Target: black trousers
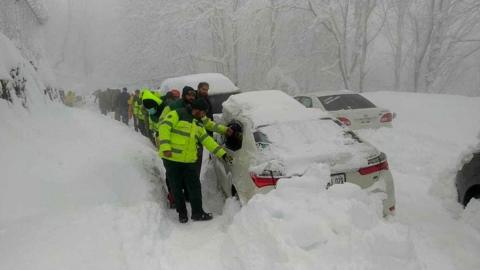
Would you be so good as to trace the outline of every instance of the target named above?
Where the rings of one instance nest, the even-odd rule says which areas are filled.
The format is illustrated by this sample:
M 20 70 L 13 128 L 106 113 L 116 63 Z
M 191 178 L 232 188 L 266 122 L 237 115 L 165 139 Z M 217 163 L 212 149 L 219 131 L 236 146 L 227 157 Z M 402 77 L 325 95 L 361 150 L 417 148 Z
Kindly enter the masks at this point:
M 175 200 L 176 211 L 180 214 L 187 214 L 187 210 L 183 190 L 184 186 L 188 192 L 192 209 L 192 214 L 199 214 L 203 213 L 201 189 L 200 181 L 197 175 L 196 164 L 194 163 L 184 163 L 172 161 L 164 159 L 163 161 L 166 171 L 166 177 L 169 182 L 170 188 Z
M 128 115 L 128 108 L 124 109 L 126 108 L 121 108 L 120 111 L 120 115 L 121 121 L 127 125 L 128 125 L 128 120 L 129 122 Z

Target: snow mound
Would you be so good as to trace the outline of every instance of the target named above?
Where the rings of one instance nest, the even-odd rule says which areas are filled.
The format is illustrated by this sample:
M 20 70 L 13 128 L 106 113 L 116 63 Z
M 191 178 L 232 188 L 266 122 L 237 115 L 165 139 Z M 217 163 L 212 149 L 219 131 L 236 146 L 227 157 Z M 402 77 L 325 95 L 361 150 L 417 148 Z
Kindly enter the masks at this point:
M 22 77 L 26 79 L 26 92 L 28 103 L 28 107 L 31 108 L 38 104 L 41 105 L 45 104 L 45 97 L 42 93 L 45 88 L 43 77 L 33 68 L 32 64 L 27 61 L 21 54 L 19 50 L 14 46 L 13 42 L 0 32 L 0 79 L 12 81 L 12 77 L 10 74 L 11 70 L 15 68 L 19 68 L 20 74 L 20 78 Z M 15 101 L 16 97 L 15 92 L 10 94 Z M 41 69 L 46 75 L 48 72 Z
M 381 200 L 377 195 L 371 195 L 354 184 L 336 185 L 327 191 L 324 187 L 330 178 L 330 172 L 326 165 L 318 165 L 311 168 L 305 176 L 287 181 L 280 180 L 277 189 L 266 195 L 256 195 L 235 217 L 227 232 L 227 238 L 223 246 L 221 257 L 230 269 L 316 269 L 320 268 L 325 269 L 420 269 L 407 228 L 401 225 L 393 224 L 383 219 Z

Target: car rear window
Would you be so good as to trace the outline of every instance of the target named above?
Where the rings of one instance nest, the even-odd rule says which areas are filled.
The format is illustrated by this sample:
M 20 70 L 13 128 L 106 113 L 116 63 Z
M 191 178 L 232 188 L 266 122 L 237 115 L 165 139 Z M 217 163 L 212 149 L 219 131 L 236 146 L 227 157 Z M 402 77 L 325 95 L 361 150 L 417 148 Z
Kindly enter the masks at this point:
M 368 100 L 362 96 L 357 94 L 343 94 L 341 95 L 336 95 L 322 96 L 318 98 L 326 110 L 329 111 L 345 110 L 356 109 L 375 108 L 375 105 Z
M 234 94 L 238 94 L 240 92 L 231 92 L 229 93 L 213 94 L 208 96 L 212 106 L 212 112 L 213 114 L 222 113 L 222 103 L 227 100 L 230 96 Z

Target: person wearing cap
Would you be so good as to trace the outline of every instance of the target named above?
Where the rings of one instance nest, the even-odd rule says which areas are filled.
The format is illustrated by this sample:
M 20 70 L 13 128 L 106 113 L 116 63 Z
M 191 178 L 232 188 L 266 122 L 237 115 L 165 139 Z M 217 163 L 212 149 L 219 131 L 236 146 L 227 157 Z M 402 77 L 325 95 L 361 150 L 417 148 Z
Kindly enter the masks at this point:
M 166 93 L 166 94 L 162 99 L 164 100 L 166 104 L 170 104 L 179 99 L 180 97 L 180 93 L 177 89 L 173 89 Z
M 160 121 L 162 121 L 169 112 L 180 108 L 184 108 L 195 100 L 196 96 L 195 90 L 191 87 L 187 86 L 185 86 L 182 91 L 182 95 L 180 99 L 176 100 L 165 106 L 160 117 Z
M 159 139 L 159 154 L 163 160 L 165 166 L 167 178 L 175 200 L 175 206 L 179 216 L 179 221 L 185 224 L 188 220 L 188 215 L 183 190 L 184 186 L 187 189 L 190 199 L 192 210 L 191 219 L 196 221 L 211 220 L 213 215 L 204 211 L 202 205 L 202 201 L 200 180 L 196 171 L 197 149 L 199 144 L 203 145 L 206 149 L 216 156 L 225 160 L 231 163 L 232 158 L 228 155 L 222 147 L 217 144 L 213 138 L 208 135 L 201 121 L 205 115 L 208 105 L 202 100 L 194 100 L 190 106 L 174 110 L 168 113 L 159 128 L 160 132 Z

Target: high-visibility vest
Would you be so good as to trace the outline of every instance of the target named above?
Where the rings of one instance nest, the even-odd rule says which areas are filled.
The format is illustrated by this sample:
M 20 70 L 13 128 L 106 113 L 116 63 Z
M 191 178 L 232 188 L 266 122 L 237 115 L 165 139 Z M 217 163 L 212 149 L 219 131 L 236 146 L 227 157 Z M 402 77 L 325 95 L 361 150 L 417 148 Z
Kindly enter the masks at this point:
M 220 158 L 226 153 L 224 149 L 216 143 L 214 139 L 208 135 L 203 125 L 193 118 L 193 117 L 186 107 L 172 111 L 168 114 L 160 125 L 159 130 L 159 138 L 158 142 L 159 146 L 159 153 L 160 157 L 173 161 L 184 163 L 194 163 L 197 159 L 197 147 L 200 143 L 210 152 Z M 164 156 L 164 151 L 172 151 L 172 156 L 170 157 Z
M 205 129 L 209 131 L 218 133 L 224 135 L 225 135 L 228 128 L 226 126 L 216 123 L 212 120 L 206 116 L 201 119 L 201 121 Z M 161 123 L 168 113 L 171 111 L 182 108 L 186 108 L 186 103 L 182 100 L 180 99 L 175 101 L 169 105 L 165 106 L 159 119 L 160 123 Z

